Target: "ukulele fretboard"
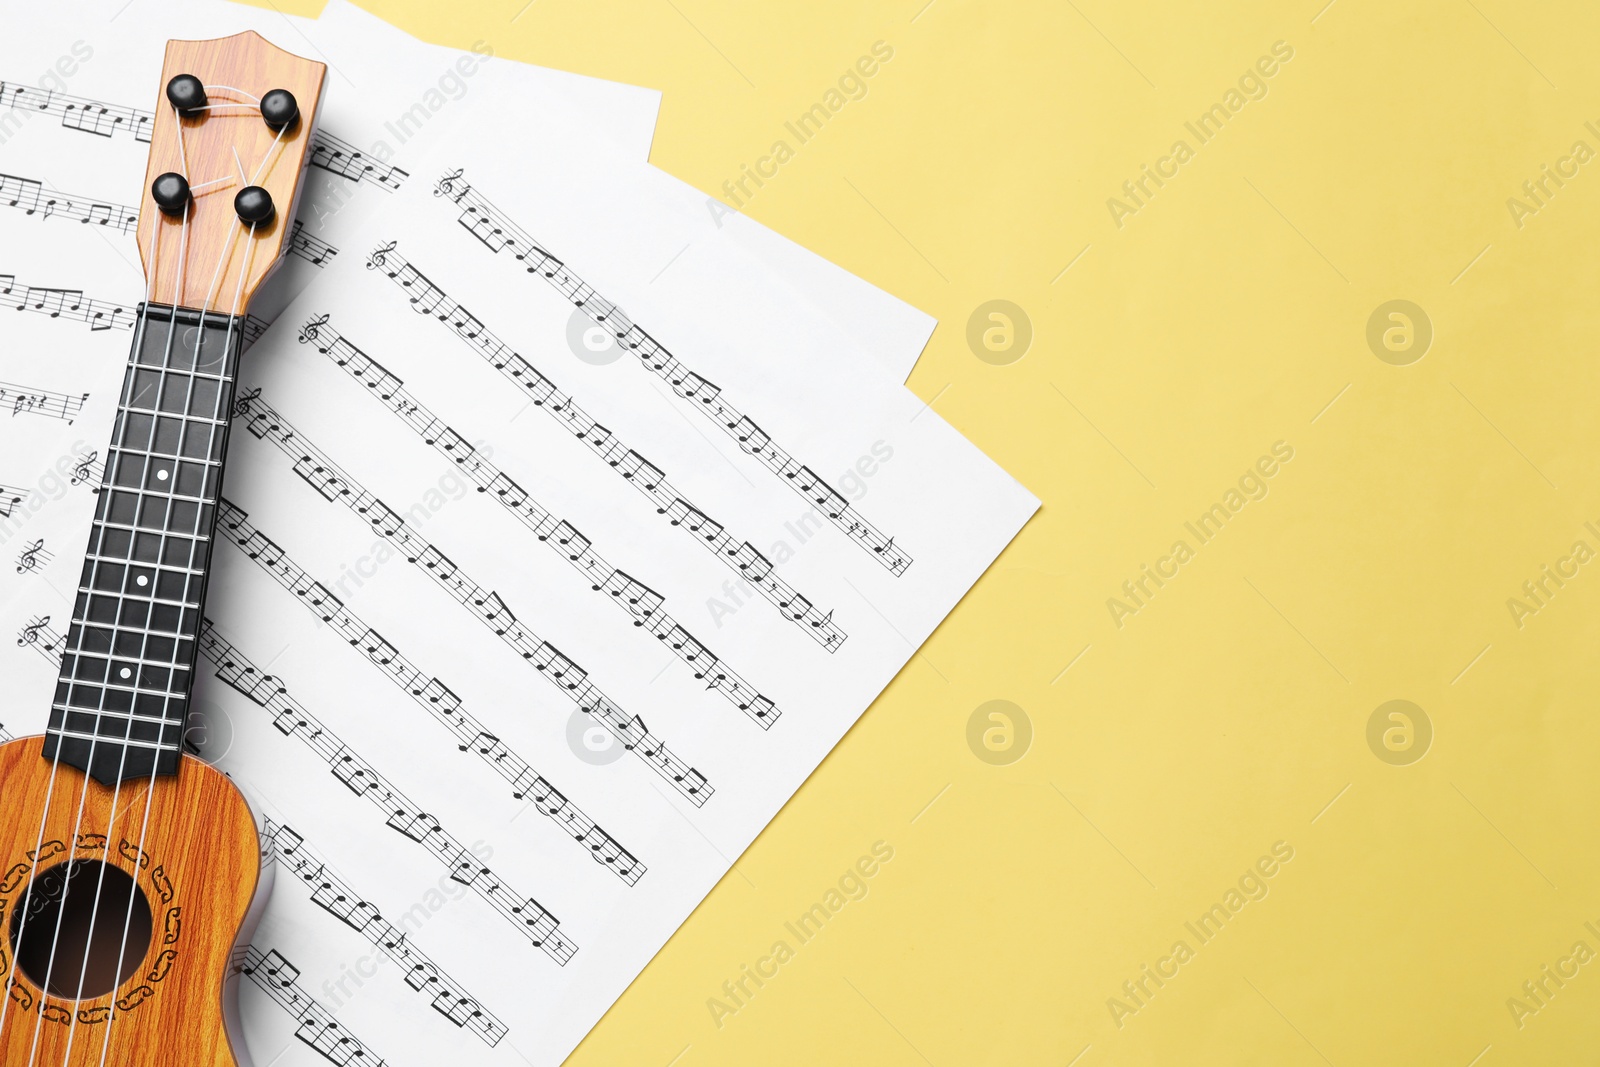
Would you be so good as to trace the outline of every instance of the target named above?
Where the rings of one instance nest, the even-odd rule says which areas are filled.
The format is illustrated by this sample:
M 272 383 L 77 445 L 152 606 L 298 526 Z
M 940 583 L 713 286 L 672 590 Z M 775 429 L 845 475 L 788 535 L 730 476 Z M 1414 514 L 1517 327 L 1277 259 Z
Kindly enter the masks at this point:
M 46 751 L 104 781 L 175 771 L 187 712 L 235 378 L 242 338 L 241 321 L 155 306 L 140 320 L 105 469 L 50 719 Z

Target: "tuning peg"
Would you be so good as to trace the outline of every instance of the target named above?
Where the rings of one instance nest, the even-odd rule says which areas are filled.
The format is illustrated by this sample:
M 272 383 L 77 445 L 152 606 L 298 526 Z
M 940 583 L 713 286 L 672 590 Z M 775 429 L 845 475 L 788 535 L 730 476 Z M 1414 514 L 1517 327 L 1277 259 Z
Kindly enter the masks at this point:
M 170 104 L 185 117 L 192 117 L 208 104 L 206 92 L 200 79 L 190 74 L 180 74 L 171 79 L 166 88 L 166 96 Z
M 291 92 L 281 89 L 274 89 L 265 94 L 261 101 L 261 114 L 267 125 L 275 131 L 280 131 L 294 123 L 299 115 L 298 103 Z
M 165 214 L 171 216 L 182 215 L 192 198 L 191 188 L 187 180 L 180 174 L 173 172 L 166 172 L 157 177 L 151 187 L 152 196 L 159 209 Z
M 275 208 L 270 193 L 262 187 L 252 185 L 244 188 L 235 196 L 234 207 L 239 218 L 245 225 L 257 225 L 269 221 L 275 215 Z

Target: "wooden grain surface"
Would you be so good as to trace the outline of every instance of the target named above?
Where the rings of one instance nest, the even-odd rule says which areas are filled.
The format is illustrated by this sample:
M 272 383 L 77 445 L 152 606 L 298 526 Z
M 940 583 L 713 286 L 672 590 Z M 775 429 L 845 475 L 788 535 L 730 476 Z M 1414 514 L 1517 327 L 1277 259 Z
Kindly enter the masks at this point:
M 141 197 L 138 245 L 148 278 L 152 271 L 152 226 L 155 230 L 153 301 L 228 314 L 247 309 L 252 295 L 279 260 L 294 217 L 304 166 L 323 90 L 326 66 L 282 50 L 252 31 L 213 41 L 169 41 L 160 78 L 148 168 Z M 259 99 L 272 89 L 287 89 L 297 100 L 301 116 L 273 149 L 277 133 L 267 126 L 248 99 L 219 89 L 207 94 L 212 105 L 238 101 L 248 106 L 204 112 L 193 118 L 179 118 L 164 95 L 168 80 L 179 74 L 192 74 L 209 86 L 231 86 Z M 233 182 L 197 191 L 190 213 L 187 247 L 182 240 L 183 219 L 164 216 L 151 198 L 151 183 L 165 172 L 187 173 L 192 188 L 231 175 Z M 278 210 L 273 220 L 256 228 L 253 239 L 237 220 L 232 201 L 245 182 L 239 175 L 241 161 L 247 178 L 253 178 L 270 151 L 270 160 L 254 183 L 269 191 Z M 241 290 L 239 275 L 248 265 Z
M 10 1067 L 31 1062 L 59 1067 L 96 1067 L 109 1032 L 111 1048 L 105 1062 L 116 1067 L 233 1067 L 235 1061 L 224 1025 L 223 988 L 238 933 L 257 890 L 261 872 L 258 832 L 244 799 L 225 775 L 187 756 L 177 776 L 156 779 L 127 783 L 113 803 L 113 790 L 63 765 L 56 773 L 51 794 L 52 764 L 42 757 L 42 737 L 28 737 L 0 746 L 0 967 L 11 1001 L 0 1030 L 0 1064 Z M 79 1002 L 40 997 L 39 988 L 11 967 L 10 926 L 27 886 L 47 793 L 51 798 L 42 836 L 40 871 L 70 859 L 104 860 L 134 877 L 150 903 L 155 926 L 149 951 L 136 971 L 113 994 Z M 150 815 L 141 853 L 138 847 L 148 798 Z M 113 996 L 119 1006 L 108 1028 Z M 84 802 L 81 826 L 77 822 L 80 799 Z

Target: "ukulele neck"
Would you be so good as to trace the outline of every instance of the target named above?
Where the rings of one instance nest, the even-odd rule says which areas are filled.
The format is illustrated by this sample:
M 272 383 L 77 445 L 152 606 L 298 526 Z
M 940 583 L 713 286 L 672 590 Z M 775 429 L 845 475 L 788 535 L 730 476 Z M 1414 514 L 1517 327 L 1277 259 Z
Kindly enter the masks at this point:
M 90 539 L 46 735 L 44 755 L 81 770 L 105 784 L 177 772 L 191 697 L 203 606 L 243 330 L 244 318 L 152 304 L 141 307 Z

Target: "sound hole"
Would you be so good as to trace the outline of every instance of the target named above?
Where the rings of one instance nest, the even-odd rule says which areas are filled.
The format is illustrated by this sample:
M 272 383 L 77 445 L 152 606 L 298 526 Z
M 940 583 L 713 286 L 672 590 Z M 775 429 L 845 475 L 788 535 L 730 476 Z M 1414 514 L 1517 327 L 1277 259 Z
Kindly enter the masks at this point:
M 11 920 L 10 940 L 16 964 L 34 985 L 56 998 L 78 999 L 90 999 L 110 993 L 136 972 L 147 954 L 152 939 L 153 923 L 149 902 L 132 877 L 119 868 L 94 860 L 75 860 L 49 868 L 33 880 Z

